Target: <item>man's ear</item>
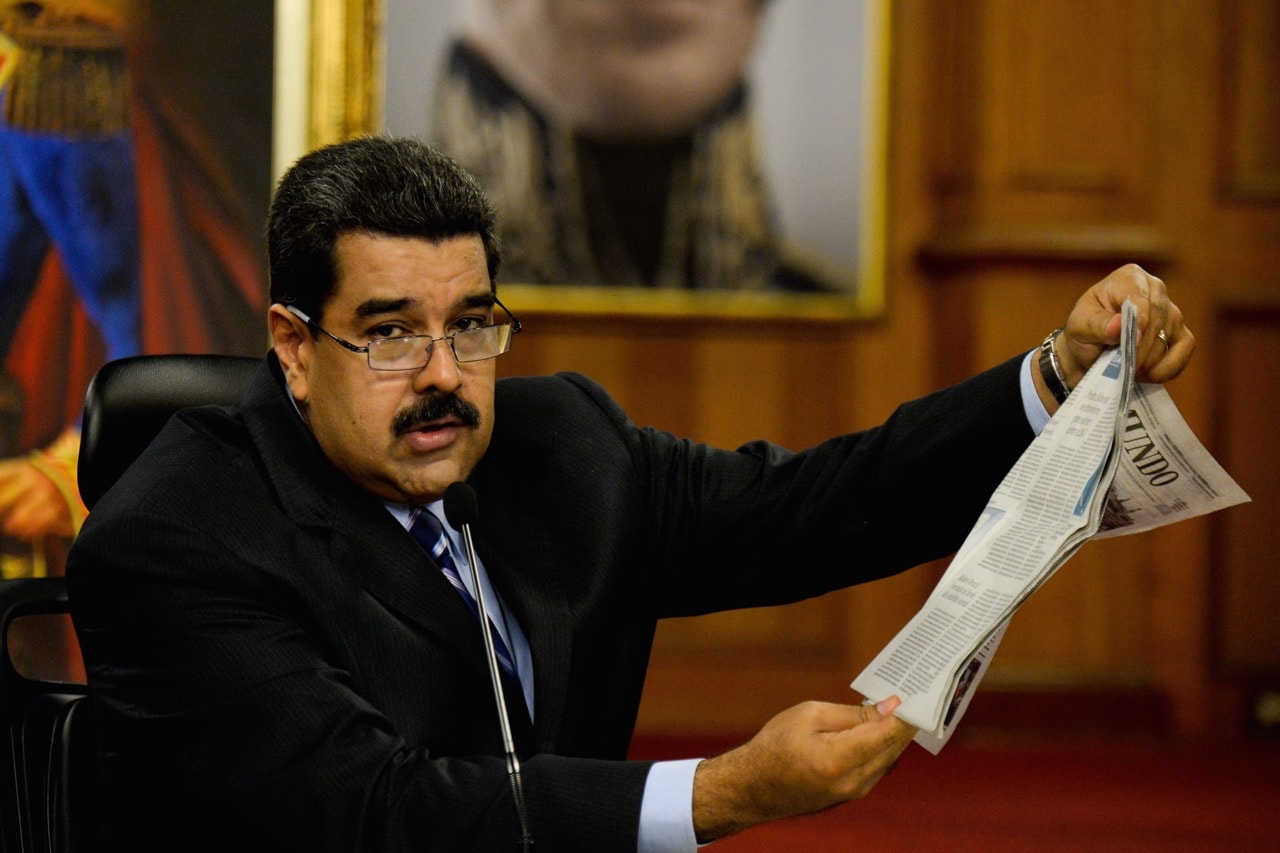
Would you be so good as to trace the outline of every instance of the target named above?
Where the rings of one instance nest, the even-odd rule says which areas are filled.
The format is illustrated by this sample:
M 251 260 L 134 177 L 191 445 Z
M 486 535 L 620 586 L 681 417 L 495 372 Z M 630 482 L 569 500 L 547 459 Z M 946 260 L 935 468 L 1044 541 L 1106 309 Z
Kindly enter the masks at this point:
M 296 402 L 300 405 L 305 403 L 308 389 L 307 372 L 313 341 L 310 330 L 304 322 L 280 303 L 271 304 L 268 314 L 268 323 L 273 349 L 279 361 L 287 383 Z

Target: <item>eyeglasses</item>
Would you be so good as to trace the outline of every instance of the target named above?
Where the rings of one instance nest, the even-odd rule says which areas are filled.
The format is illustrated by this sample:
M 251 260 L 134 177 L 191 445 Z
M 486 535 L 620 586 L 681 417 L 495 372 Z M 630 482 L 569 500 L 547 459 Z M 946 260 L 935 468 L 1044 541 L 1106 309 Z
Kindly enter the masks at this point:
M 370 340 L 366 346 L 357 346 L 334 335 L 321 327 L 295 305 L 285 305 L 287 309 L 311 328 L 324 334 L 351 352 L 366 354 L 369 367 L 374 370 L 385 371 L 417 370 L 426 366 L 432 357 L 435 342 L 447 341 L 456 363 L 477 362 L 494 358 L 510 350 L 512 336 L 522 330 L 522 323 L 495 297 L 494 304 L 501 308 L 511 319 L 511 323 L 493 324 L 458 332 L 442 337 L 434 337 L 427 335 L 410 335 Z

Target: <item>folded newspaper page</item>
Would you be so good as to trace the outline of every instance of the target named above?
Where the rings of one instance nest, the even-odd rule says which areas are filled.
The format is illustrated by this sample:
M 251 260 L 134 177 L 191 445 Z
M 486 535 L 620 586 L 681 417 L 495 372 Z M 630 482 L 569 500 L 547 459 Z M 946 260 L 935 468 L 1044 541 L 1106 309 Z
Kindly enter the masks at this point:
M 936 755 L 958 724 L 1016 609 L 1089 539 L 1140 532 L 1250 500 L 1196 439 L 1161 385 L 1135 385 L 1136 311 L 1126 302 L 1120 346 L 1102 355 L 1005 477 L 922 608 L 850 685 L 872 703 L 896 694 L 903 702 L 894 714 L 920 729 L 915 741 Z

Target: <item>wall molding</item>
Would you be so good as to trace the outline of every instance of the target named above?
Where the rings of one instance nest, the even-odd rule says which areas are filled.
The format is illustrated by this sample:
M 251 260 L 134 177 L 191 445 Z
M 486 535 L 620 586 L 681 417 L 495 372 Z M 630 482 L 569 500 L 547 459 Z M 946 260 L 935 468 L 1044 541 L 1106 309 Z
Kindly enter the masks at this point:
M 1004 262 L 1034 262 L 1121 263 L 1134 262 L 1149 265 L 1165 263 L 1173 259 L 1175 252 L 1172 238 L 1158 228 L 1140 225 L 1100 225 L 1024 226 L 981 224 L 943 230 L 918 250 L 917 256 L 922 263 L 936 267 Z

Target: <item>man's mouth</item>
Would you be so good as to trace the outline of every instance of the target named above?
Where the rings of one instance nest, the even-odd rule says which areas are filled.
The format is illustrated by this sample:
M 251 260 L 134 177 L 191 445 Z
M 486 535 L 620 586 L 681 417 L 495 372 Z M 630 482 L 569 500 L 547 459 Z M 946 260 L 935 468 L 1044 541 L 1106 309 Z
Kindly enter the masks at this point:
M 427 422 L 414 425 L 406 430 L 406 434 L 412 432 L 434 432 L 450 428 L 463 426 L 458 420 L 450 418 L 445 420 L 432 422 Z

